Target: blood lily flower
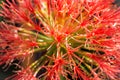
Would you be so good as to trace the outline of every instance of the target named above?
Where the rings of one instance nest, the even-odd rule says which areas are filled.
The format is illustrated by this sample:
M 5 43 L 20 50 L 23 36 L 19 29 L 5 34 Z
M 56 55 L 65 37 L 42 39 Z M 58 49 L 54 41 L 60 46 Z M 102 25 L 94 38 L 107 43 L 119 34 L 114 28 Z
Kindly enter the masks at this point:
M 19 66 L 23 66 L 24 69 L 19 70 L 21 71 L 16 71 L 17 73 L 13 76 L 6 79 L 7 80 L 108 80 L 108 79 L 112 80 L 116 80 L 120 79 L 119 77 L 120 71 L 120 41 L 120 8 L 113 4 L 115 0 L 5 0 L 1 5 L 2 9 L 0 10 L 0 14 L 3 18 L 3 21 L 0 22 L 0 65 L 6 64 L 8 65 L 15 64 L 12 62 L 16 59 L 24 64 L 18 64 Z M 32 58 L 37 55 L 35 59 Z M 26 57 L 28 59 L 26 62 Z

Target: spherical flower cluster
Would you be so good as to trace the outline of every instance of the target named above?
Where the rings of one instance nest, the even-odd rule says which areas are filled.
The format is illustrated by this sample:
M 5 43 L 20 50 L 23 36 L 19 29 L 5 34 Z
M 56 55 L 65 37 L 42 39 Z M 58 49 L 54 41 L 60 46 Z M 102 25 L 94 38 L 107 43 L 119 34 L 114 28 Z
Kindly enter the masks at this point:
M 6 78 L 6 80 L 106 80 L 110 79 L 111 80 L 119 80 L 120 68 L 120 29 L 120 8 L 113 4 L 115 0 L 5 0 L 1 5 L 2 9 L 0 10 L 0 14 L 3 18 L 3 21 L 0 22 L 0 65 L 6 64 L 7 65 L 11 65 L 15 59 L 19 60 L 22 64 L 16 63 L 20 66 L 24 67 L 14 75 L 10 77 Z M 37 58 L 34 59 L 32 58 L 37 55 Z

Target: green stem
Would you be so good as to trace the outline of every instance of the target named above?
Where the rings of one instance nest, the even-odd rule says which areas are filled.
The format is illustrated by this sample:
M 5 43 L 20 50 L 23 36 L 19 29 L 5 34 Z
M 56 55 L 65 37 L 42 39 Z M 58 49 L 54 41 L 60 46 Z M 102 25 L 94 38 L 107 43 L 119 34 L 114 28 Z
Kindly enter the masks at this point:
M 36 36 L 37 34 L 37 37 L 45 41 L 49 42 L 53 42 L 53 39 L 42 34 L 38 34 L 35 32 L 27 30 L 23 28 L 19 28 L 19 31 L 29 34 Z

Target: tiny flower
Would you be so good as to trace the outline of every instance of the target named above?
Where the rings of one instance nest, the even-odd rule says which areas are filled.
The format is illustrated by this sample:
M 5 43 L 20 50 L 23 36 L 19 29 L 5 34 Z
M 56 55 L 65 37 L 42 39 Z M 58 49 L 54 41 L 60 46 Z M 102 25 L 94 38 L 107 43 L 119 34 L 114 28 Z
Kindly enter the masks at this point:
M 17 71 L 17 74 L 14 74 L 14 75 L 7 78 L 4 80 L 37 80 L 39 79 L 35 78 L 35 76 L 30 68 L 28 66 L 28 68 L 20 70 L 21 71 Z
M 66 64 L 63 59 L 59 59 L 59 57 L 56 61 L 55 59 L 55 62 L 53 66 L 52 67 L 48 67 L 47 71 L 48 69 L 46 76 L 47 74 L 47 78 L 45 79 L 50 80 L 61 80 L 60 77 L 60 75 L 66 76 L 64 75 L 64 71 L 63 67 L 65 66 L 62 66 Z
M 88 57 L 93 58 L 93 60 L 95 60 L 98 64 L 101 70 L 107 74 L 111 79 L 113 79 L 117 78 L 116 74 L 118 74 L 120 70 L 119 71 L 119 66 L 115 64 L 112 64 L 105 59 L 102 59 L 102 58 L 95 55 L 92 55 Z
M 90 78 L 85 75 L 84 72 L 82 72 L 78 66 L 75 66 L 74 69 L 74 74 L 79 77 L 79 80 L 82 76 L 82 79 L 86 80 L 90 80 Z M 76 77 L 76 79 L 77 79 L 77 78 Z
M 19 58 L 21 56 L 25 56 L 29 55 L 32 51 L 32 47 L 38 46 L 37 45 L 36 43 L 29 40 L 30 41 L 23 39 L 18 34 L 18 28 L 17 28 L 13 26 L 8 26 L 7 24 L 1 23 L 0 32 L 0 42 L 1 40 L 0 45 L 0 49 L 1 47 L 0 53 L 1 51 L 0 58 L 0 64 L 3 64 L 7 62 L 8 63 L 14 60 L 15 59 Z

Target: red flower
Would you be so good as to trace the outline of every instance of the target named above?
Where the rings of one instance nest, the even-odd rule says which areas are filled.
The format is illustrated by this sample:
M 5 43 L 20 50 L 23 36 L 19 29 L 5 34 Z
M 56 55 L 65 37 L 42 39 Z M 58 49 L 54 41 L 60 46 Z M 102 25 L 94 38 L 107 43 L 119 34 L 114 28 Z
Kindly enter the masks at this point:
M 10 79 L 15 80 L 37 80 L 39 79 L 35 78 L 35 76 L 30 68 L 29 67 L 27 68 L 16 72 L 18 73 L 5 79 L 6 80 L 12 80 Z
M 77 66 L 74 66 L 74 75 L 77 76 L 78 76 L 76 79 L 79 77 L 79 80 L 82 76 L 82 79 L 86 80 L 90 80 L 90 78 L 86 76 L 82 70 L 79 70 L 81 69 Z
M 0 49 L 1 47 L 0 52 L 1 52 L 0 57 L 0 64 L 3 64 L 7 62 L 9 64 L 15 59 L 19 58 L 23 56 L 24 56 L 24 58 L 30 54 L 31 52 L 32 54 L 32 47 L 38 46 L 37 45 L 36 43 L 31 41 L 32 40 L 28 40 L 22 39 L 23 35 L 22 38 L 19 34 L 18 36 L 18 28 L 13 26 L 8 26 L 7 24 L 1 23 L 0 26 L 1 24 L 0 31 L 0 42 L 1 40 L 0 45 Z
M 37 76 L 39 79 L 48 80 L 75 79 L 75 80 L 79 79 L 90 80 L 102 80 L 101 75 L 106 74 L 103 76 L 106 80 L 108 78 L 115 79 L 119 79 L 116 74 L 120 73 L 119 65 L 120 59 L 119 61 L 120 56 L 119 52 L 120 48 L 120 25 L 119 27 L 120 21 L 120 9 L 112 4 L 115 0 L 13 0 L 11 1 L 7 0 L 1 4 L 2 9 L 0 10 L 0 14 L 3 18 L 3 20 L 0 24 L 0 65 L 7 63 L 11 63 L 15 59 L 22 59 L 24 64 L 24 58 L 29 57 L 30 60 L 32 55 L 36 56 L 35 61 L 31 62 L 30 67 L 17 73 L 18 76 L 16 76 L 12 79 L 23 80 L 21 79 L 28 80 L 26 79 L 32 80 L 36 80 Z M 45 70 L 41 70 L 44 65 Z
M 99 56 L 88 54 L 88 56 L 97 62 L 99 66 L 98 66 L 101 69 L 101 71 L 105 72 L 111 79 L 114 79 L 114 80 L 117 79 L 118 77 L 117 77 L 117 74 L 119 74 L 120 71 L 120 69 L 119 69 L 119 65 L 117 65 L 113 63 L 110 61 L 110 62 L 107 59 L 104 59 L 105 56 L 104 57 L 101 56 L 101 57 Z M 116 58 L 115 59 L 116 59 Z M 117 61 L 117 60 L 116 61 Z

